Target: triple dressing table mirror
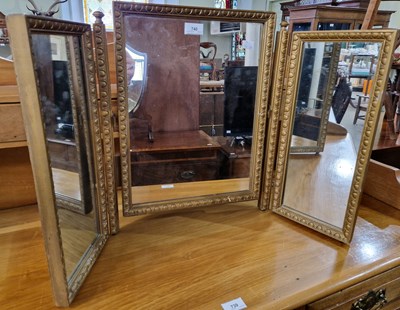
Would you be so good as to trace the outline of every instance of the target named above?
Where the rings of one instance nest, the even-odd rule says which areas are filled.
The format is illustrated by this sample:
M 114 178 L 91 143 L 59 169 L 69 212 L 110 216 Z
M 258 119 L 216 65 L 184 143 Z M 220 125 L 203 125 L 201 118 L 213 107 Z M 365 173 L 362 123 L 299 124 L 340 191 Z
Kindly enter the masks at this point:
M 115 49 L 117 72 L 119 135 L 123 212 L 126 216 L 150 213 L 154 211 L 179 209 L 258 199 L 262 175 L 262 161 L 264 154 L 267 114 L 272 72 L 275 20 L 275 13 L 265 12 L 144 4 L 128 2 L 113 2 L 114 15 Z M 204 81 L 200 79 L 200 42 L 218 41 L 217 57 L 231 52 L 232 38 L 231 32 L 222 36 L 212 35 L 213 29 L 223 27 L 236 27 L 245 33 L 246 54 L 241 66 L 225 66 L 223 79 Z M 223 86 L 224 102 L 224 132 L 218 135 L 209 134 L 202 130 L 199 124 L 201 84 L 208 83 Z M 238 161 L 239 155 L 231 150 L 238 149 L 245 159 Z
M 397 35 L 397 30 L 382 29 L 369 31 L 305 32 L 294 32 L 290 46 L 286 93 L 283 104 L 275 101 L 272 109 L 283 113 L 275 112 L 271 124 L 280 122 L 276 155 L 273 185 L 266 183 L 266 192 L 270 194 L 270 206 L 273 211 L 299 223 L 346 243 L 351 241 L 367 167 L 373 145 L 379 119 L 383 116 L 381 108 L 381 96 L 385 90 L 392 56 Z M 357 51 L 375 53 L 376 59 L 372 78 L 372 85 L 365 122 L 356 126 L 353 123 L 354 114 L 348 109 L 345 116 L 341 115 L 340 122 L 342 130 L 329 129 L 330 122 L 339 122 L 332 105 L 339 103 L 346 109 L 352 96 L 356 97 L 357 93 L 352 91 L 348 78 L 349 55 Z M 271 167 L 268 159 L 275 156 L 270 154 L 275 150 L 267 149 L 267 167 Z M 320 144 L 321 148 L 316 148 L 318 139 L 324 140 Z M 308 116 L 301 121 L 297 120 L 302 116 Z M 319 98 L 318 103 L 310 98 Z M 316 134 L 311 138 L 313 129 Z
M 57 20 L 50 18 L 19 15 L 9 15 L 7 20 L 25 127 L 33 171 L 38 204 L 55 301 L 58 306 L 69 306 L 108 239 L 107 199 L 105 190 L 104 159 L 98 110 L 92 44 L 92 33 L 89 25 Z
M 117 75 L 119 150 L 116 154 L 121 170 L 122 211 L 125 216 L 259 199 L 259 209 L 268 209 L 338 240 L 349 244 L 353 232 L 362 186 L 380 111 L 380 95 L 384 89 L 397 32 L 390 30 L 293 33 L 289 54 L 287 30 L 280 31 L 274 56 L 275 13 L 264 12 L 143 4 L 128 2 L 114 2 L 115 59 Z M 97 95 L 91 30 L 89 25 L 38 17 L 15 15 L 7 19 L 18 81 L 53 289 L 57 306 L 69 306 L 108 238 L 109 226 L 117 225 L 111 217 L 112 198 L 117 189 L 107 178 L 107 164 L 114 159 L 106 151 L 106 129 L 100 115 L 103 111 Z M 222 135 L 213 135 L 201 130 L 199 123 L 201 83 L 200 64 L 200 43 L 211 41 L 210 29 L 225 26 L 246 30 L 244 61 L 224 68 L 223 79 L 206 81 L 224 89 L 224 128 Z M 359 142 L 355 142 L 349 128 L 333 133 L 329 130 L 333 104 L 338 96 L 338 75 L 347 50 L 355 44 L 364 48 L 374 44 L 378 52 L 368 114 Z M 69 145 L 55 152 L 52 146 L 55 142 Z M 65 175 L 67 181 L 57 182 L 59 175 Z M 286 81 L 284 77 L 288 54 L 289 58 Z M 217 91 L 212 86 L 209 92 L 213 96 Z M 224 56 L 225 50 L 219 45 L 218 50 Z

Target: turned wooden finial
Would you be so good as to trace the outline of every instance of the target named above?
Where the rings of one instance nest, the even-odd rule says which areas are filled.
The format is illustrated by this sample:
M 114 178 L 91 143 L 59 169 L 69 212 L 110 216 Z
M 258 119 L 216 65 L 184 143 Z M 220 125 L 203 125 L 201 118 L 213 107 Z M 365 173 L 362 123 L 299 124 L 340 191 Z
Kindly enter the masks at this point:
M 93 14 L 94 17 L 96 18 L 95 23 L 98 24 L 103 24 L 102 18 L 105 16 L 103 12 L 99 11 L 95 11 Z
M 282 30 L 286 30 L 284 29 L 287 28 L 289 24 L 287 21 L 282 21 L 280 24 Z

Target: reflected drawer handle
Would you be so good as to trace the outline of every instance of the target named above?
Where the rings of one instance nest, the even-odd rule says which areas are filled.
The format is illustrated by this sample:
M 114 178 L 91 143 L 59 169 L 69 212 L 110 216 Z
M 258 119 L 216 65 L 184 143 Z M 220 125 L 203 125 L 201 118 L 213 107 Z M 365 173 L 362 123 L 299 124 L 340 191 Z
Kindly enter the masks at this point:
M 352 306 L 351 310 L 375 310 L 380 309 L 387 303 L 386 294 L 385 296 L 386 290 L 387 289 L 381 289 L 378 291 L 369 291 L 367 295 L 361 298 L 357 301 L 352 304 Z
M 180 175 L 182 179 L 187 180 L 193 179 L 196 175 L 196 173 L 192 170 L 186 170 L 188 171 L 183 171 Z

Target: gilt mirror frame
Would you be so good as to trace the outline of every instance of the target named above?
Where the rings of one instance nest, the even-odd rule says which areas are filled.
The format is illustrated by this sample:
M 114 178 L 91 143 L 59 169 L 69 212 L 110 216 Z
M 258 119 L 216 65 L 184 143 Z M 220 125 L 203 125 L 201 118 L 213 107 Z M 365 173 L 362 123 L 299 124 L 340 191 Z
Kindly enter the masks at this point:
M 71 303 L 94 264 L 108 238 L 107 199 L 105 188 L 104 162 L 101 139 L 101 132 L 96 91 L 95 67 L 93 58 L 91 25 L 69 22 L 42 17 L 19 15 L 9 15 L 7 21 L 18 84 L 25 129 L 27 137 L 36 190 L 37 199 L 54 298 L 56 305 L 66 307 Z M 32 48 L 32 42 L 33 36 L 38 34 L 77 37 L 81 47 L 78 55 L 71 57 L 71 68 L 75 68 L 76 72 L 74 92 L 79 101 L 85 104 L 89 119 L 88 126 L 84 130 L 82 139 L 87 139 L 90 135 L 90 142 L 86 142 L 87 146 L 92 149 L 92 163 L 95 184 L 90 185 L 94 190 L 93 202 L 96 236 L 81 257 L 71 274 L 67 276 L 66 268 L 57 208 L 47 142 L 43 120 L 40 95 L 40 82 L 37 77 L 35 67 L 36 63 Z
M 274 212 L 326 235 L 345 243 L 350 243 L 354 230 L 357 214 L 357 209 L 361 200 L 362 189 L 378 123 L 378 118 L 381 105 L 382 94 L 386 88 L 386 84 L 391 64 L 392 55 L 398 34 L 397 30 L 385 29 L 378 30 L 354 31 L 325 31 L 293 32 L 292 37 L 288 64 L 287 87 L 282 107 L 279 101 L 273 100 L 273 114 L 276 118 L 271 122 L 276 123 L 280 120 L 280 125 L 278 131 L 274 133 L 269 133 L 268 137 L 269 141 L 277 137 L 276 161 L 271 165 L 271 157 L 269 153 L 273 154 L 274 150 L 267 150 L 267 166 L 272 180 L 269 184 L 265 184 L 266 192 L 271 195 L 269 208 Z M 303 46 L 305 42 L 324 42 L 328 43 L 357 42 L 369 42 L 381 44 L 375 76 L 371 91 L 370 101 L 358 151 L 346 210 L 342 228 L 324 222 L 316 218 L 283 205 L 284 188 L 286 180 L 287 168 L 293 127 L 293 123 L 299 82 L 299 76 L 301 64 L 300 60 L 303 56 Z M 278 51 L 279 56 L 284 54 Z
M 122 207 L 124 216 L 145 214 L 157 211 L 165 211 L 177 209 L 191 208 L 226 203 L 258 199 L 261 191 L 262 171 L 262 165 L 264 154 L 267 118 L 267 110 L 270 94 L 273 58 L 274 34 L 276 18 L 276 14 L 272 12 L 249 11 L 166 5 L 131 3 L 133 2 L 113 2 L 114 15 L 115 49 L 117 72 L 118 110 L 122 195 Z M 254 122 L 253 136 L 249 190 L 243 191 L 196 196 L 165 201 L 150 202 L 137 204 L 132 204 L 132 173 L 130 167 L 130 144 L 127 95 L 125 42 L 126 32 L 131 30 L 127 29 L 124 20 L 125 16 L 149 16 L 173 19 L 185 19 L 203 21 L 249 22 L 263 25 L 260 47 L 260 58 L 258 64 L 257 86 L 255 103 Z

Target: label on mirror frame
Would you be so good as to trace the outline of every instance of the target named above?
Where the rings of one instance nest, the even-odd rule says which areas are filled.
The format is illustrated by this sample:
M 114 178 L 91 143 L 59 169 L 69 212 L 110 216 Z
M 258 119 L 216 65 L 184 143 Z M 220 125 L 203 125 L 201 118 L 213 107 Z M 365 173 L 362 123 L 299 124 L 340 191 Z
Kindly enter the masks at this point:
M 237 310 L 246 309 L 247 307 L 241 297 L 237 298 L 228 302 L 221 304 L 223 310 Z
M 174 185 L 172 184 L 165 184 L 160 186 L 162 187 L 160 188 L 165 189 L 169 189 L 174 188 Z
M 199 23 L 185 23 L 184 30 L 184 34 L 187 35 L 203 35 L 203 24 Z

